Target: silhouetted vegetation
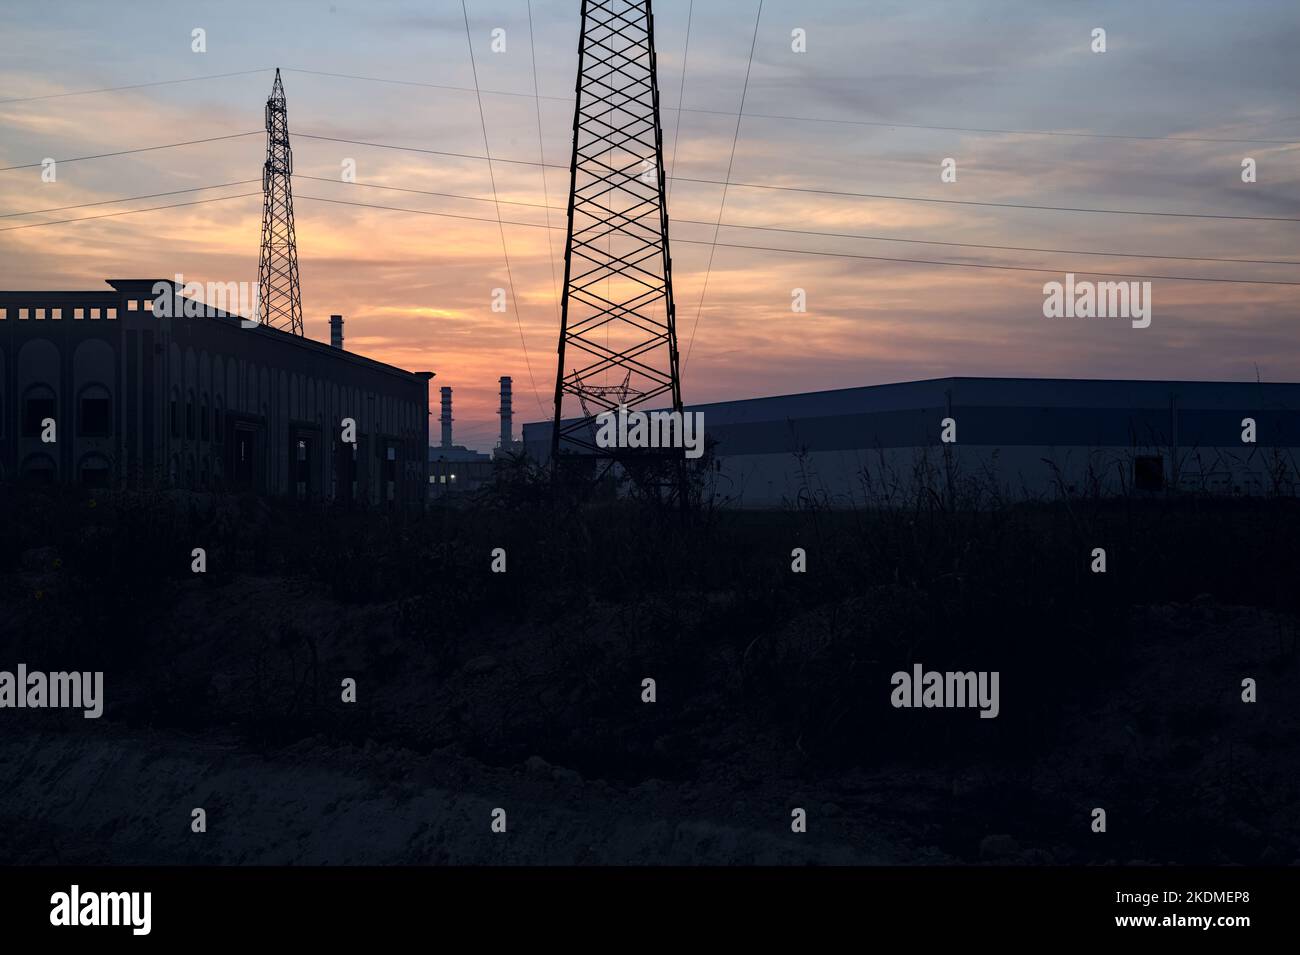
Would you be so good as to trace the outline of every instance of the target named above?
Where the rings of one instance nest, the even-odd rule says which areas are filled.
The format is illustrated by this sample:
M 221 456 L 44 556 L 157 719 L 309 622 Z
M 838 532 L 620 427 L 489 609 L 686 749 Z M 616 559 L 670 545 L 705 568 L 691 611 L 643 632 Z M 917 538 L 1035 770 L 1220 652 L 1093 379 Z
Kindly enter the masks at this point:
M 551 495 L 547 476 L 518 460 L 474 501 L 419 513 L 270 504 L 257 499 L 5 489 L 1 510 L 5 657 L 47 666 L 99 667 L 117 673 L 108 718 L 157 727 L 235 726 L 256 746 L 273 748 L 311 737 L 390 740 L 415 749 L 450 748 L 493 765 L 515 765 L 535 755 L 593 778 L 690 780 L 721 758 L 751 767 L 792 766 L 808 778 L 900 760 L 950 767 L 991 760 L 1018 767 L 1051 752 L 1082 711 L 1107 703 L 1145 637 L 1143 609 L 1173 603 L 1252 607 L 1277 616 L 1276 667 L 1295 666 L 1297 605 L 1297 502 L 1281 500 L 1088 499 L 966 508 L 945 507 L 942 495 L 915 495 L 906 507 L 836 510 L 807 506 L 780 511 L 680 510 L 657 501 Z M 970 710 L 905 711 L 890 707 L 890 675 L 918 663 L 939 670 L 999 670 L 1002 715 L 986 722 Z M 363 687 L 357 710 L 340 711 L 337 689 L 344 674 Z M 648 711 L 639 701 L 640 681 L 649 675 L 658 683 L 658 703 Z M 190 572 L 194 547 L 206 548 L 208 573 Z M 1107 550 L 1107 573 L 1089 570 L 1096 547 Z M 792 549 L 806 550 L 807 573 L 792 573 Z M 493 549 L 505 549 L 507 573 L 492 573 Z M 1167 732 L 1165 723 L 1131 732 Z

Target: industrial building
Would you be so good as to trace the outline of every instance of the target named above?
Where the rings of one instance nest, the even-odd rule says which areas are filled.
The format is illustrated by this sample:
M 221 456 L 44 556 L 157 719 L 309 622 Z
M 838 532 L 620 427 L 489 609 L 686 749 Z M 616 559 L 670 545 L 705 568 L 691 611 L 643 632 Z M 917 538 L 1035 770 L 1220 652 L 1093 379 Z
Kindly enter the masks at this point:
M 1300 384 L 1122 380 L 963 378 L 939 379 L 688 406 L 686 412 L 700 412 L 712 452 L 707 477 L 715 501 L 742 507 L 775 507 L 813 501 L 839 507 L 908 502 L 920 494 L 973 503 L 1091 494 L 1111 495 L 1181 492 L 1228 495 L 1295 494 L 1300 487 Z M 544 462 L 550 455 L 552 422 L 524 424 L 524 443 L 530 456 Z
M 428 449 L 429 499 L 437 499 L 456 496 L 477 490 L 493 476 L 493 464 L 491 456 L 453 443 L 453 388 L 445 386 L 440 389 L 440 445 Z
M 478 490 L 493 479 L 495 474 L 495 457 L 453 443 L 453 388 L 446 386 L 440 388 L 440 444 L 429 448 L 429 495 L 431 499 L 457 496 Z M 500 388 L 500 437 L 494 453 L 498 455 L 512 451 L 517 446 L 512 436 L 512 377 L 503 375 L 499 380 Z
M 344 350 L 342 316 L 331 318 L 332 346 L 247 321 L 220 309 L 198 308 L 175 281 L 114 279 L 101 291 L 0 291 L 0 478 L 113 487 L 166 486 L 189 489 L 240 490 L 303 499 L 422 504 L 425 499 L 429 372 L 409 372 Z M 353 420 L 355 441 L 346 440 L 346 418 Z

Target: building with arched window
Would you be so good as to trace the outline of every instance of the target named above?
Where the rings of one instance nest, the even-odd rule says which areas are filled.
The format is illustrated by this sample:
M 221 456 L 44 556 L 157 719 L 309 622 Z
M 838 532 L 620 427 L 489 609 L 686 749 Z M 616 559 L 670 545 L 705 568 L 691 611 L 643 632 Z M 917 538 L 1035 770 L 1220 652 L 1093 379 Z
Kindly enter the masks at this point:
M 182 296 L 182 287 L 171 281 L 109 280 L 104 291 L 0 291 L 0 479 L 110 487 L 170 486 L 194 489 L 236 490 L 308 500 L 337 497 L 375 504 L 423 504 L 427 492 L 428 385 L 432 372 L 410 372 L 344 350 L 341 318 L 337 317 L 333 346 L 256 324 Z

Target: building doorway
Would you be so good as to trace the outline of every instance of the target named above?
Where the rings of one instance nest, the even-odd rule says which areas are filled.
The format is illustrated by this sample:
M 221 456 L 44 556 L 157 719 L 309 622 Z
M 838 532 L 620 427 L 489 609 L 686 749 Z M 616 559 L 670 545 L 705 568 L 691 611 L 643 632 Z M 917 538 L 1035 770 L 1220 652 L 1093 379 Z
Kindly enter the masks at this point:
M 256 476 L 259 472 L 257 468 L 256 439 L 256 430 L 252 425 L 236 424 L 231 445 L 231 464 L 230 473 L 233 486 L 238 490 L 255 490 Z

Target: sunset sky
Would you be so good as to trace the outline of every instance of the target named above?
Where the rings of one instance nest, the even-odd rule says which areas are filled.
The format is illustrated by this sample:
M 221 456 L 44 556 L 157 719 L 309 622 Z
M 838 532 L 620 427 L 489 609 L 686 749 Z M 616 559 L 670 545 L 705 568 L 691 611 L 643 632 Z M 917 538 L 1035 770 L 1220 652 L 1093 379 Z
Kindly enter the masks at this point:
M 1047 268 L 1029 273 L 717 247 L 702 308 L 700 298 L 722 187 L 675 180 L 670 189 L 675 289 L 687 403 L 956 375 L 1300 380 L 1300 287 L 1153 280 L 1153 324 L 1136 330 L 1128 323 L 1043 317 L 1043 284 L 1074 270 L 1300 283 L 1300 266 L 1095 255 L 1086 252 L 1300 261 L 1300 222 L 1063 212 L 830 195 L 828 192 L 1081 208 L 1300 219 L 1300 8 L 1291 2 L 930 2 L 930 0 L 764 0 L 730 180 L 823 192 L 730 186 L 722 222 L 818 232 L 858 233 L 908 242 L 722 228 L 719 242 L 858 255 Z M 497 376 L 514 376 L 516 424 L 550 416 L 564 231 L 509 224 L 505 229 L 526 355 L 514 312 L 491 311 L 491 289 L 507 285 L 493 203 L 372 188 L 339 181 L 344 159 L 355 159 L 357 183 L 491 199 L 486 162 L 307 138 L 307 134 L 481 156 L 485 152 L 460 1 L 223 3 L 101 2 L 0 5 L 0 166 L 58 159 L 57 182 L 42 183 L 40 167 L 0 171 L 0 289 L 98 289 L 107 277 L 256 281 L 261 201 L 255 196 L 23 230 L 16 226 L 259 191 L 264 135 L 66 163 L 66 159 L 255 131 L 279 65 L 284 79 L 294 148 L 296 218 L 306 334 L 328 341 L 328 314 L 343 312 L 349 349 L 413 370 L 431 370 L 456 392 L 456 442 L 487 449 L 496 437 Z M 470 28 L 500 200 L 549 205 L 551 225 L 563 226 L 580 4 L 576 0 L 530 0 L 539 98 L 535 100 L 528 0 L 469 0 Z M 670 175 L 721 181 L 727 174 L 759 0 L 655 0 L 665 159 Z M 502 219 L 546 225 L 538 205 L 500 205 Z M 309 196 L 471 217 L 438 217 L 315 201 Z M 18 217 L 15 213 L 175 192 L 176 195 Z M 1067 250 L 1051 253 L 919 244 L 920 240 Z M 185 82 L 71 96 L 65 93 L 192 78 Z M 791 289 L 807 290 L 808 312 L 791 313 Z M 958 182 L 940 182 L 940 162 L 957 159 Z M 1092 29 L 1107 30 L 1107 53 L 1090 51 Z M 807 31 L 807 53 L 791 52 L 791 30 Z M 1256 160 L 1258 182 L 1241 182 L 1241 160 Z M 191 30 L 204 28 L 207 53 L 191 52 Z M 494 28 L 506 30 L 506 52 L 490 48 Z

